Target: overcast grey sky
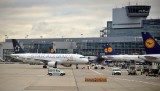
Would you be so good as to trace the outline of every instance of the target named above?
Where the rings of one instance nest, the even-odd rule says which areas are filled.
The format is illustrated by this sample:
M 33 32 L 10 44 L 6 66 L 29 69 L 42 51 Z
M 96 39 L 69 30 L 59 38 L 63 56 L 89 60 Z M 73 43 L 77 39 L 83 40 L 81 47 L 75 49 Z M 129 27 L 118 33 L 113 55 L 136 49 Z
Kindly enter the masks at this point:
M 112 20 L 112 9 L 118 7 L 126 6 L 130 2 L 131 5 L 135 5 L 137 3 L 141 5 L 151 5 L 151 9 L 150 14 L 148 18 L 151 19 L 160 18 L 160 0 L 0 0 L 0 42 L 5 40 L 5 35 L 7 35 L 9 39 L 14 38 L 25 38 L 26 35 L 29 35 L 28 38 L 40 38 L 40 36 L 43 36 L 43 38 L 52 38 L 71 37 L 81 37 L 81 34 L 83 34 L 83 37 L 99 37 L 99 30 L 104 29 L 102 28 L 106 27 L 106 22 Z

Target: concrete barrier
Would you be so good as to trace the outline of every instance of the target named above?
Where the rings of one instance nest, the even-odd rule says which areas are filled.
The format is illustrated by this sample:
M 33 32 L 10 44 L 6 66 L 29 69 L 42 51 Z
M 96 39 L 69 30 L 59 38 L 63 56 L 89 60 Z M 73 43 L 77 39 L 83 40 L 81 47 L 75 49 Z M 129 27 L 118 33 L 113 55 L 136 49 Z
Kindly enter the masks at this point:
M 85 82 L 107 82 L 107 78 L 105 77 L 85 77 Z

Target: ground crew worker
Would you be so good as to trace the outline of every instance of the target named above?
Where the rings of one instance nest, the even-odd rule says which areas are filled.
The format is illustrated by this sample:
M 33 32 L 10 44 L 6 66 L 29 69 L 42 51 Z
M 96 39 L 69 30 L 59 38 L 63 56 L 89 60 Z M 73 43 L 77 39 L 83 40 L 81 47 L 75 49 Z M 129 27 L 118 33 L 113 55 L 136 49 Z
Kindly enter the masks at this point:
M 90 65 L 87 65 L 88 71 L 90 69 Z
M 141 76 L 143 72 L 143 71 L 142 67 L 141 70 Z

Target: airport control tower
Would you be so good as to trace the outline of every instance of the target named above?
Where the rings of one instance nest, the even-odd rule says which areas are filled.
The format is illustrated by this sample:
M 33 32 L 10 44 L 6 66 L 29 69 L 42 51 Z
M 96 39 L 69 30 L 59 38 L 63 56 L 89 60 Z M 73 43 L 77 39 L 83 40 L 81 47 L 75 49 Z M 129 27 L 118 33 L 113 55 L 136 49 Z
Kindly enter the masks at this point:
M 155 26 L 158 27 L 160 27 L 159 23 L 160 21 L 160 19 L 147 19 L 147 16 L 148 18 L 150 12 L 151 6 L 147 5 L 129 5 L 124 7 L 118 8 L 114 8 L 112 11 L 112 21 L 107 21 L 107 27 L 100 31 L 100 36 L 103 37 L 120 37 L 124 36 L 133 37 L 139 37 L 141 36 L 141 32 L 151 32 L 154 36 L 158 36 L 157 34 L 159 30 L 158 28 L 155 28 Z M 148 26 L 146 29 L 146 25 Z M 153 31 L 154 29 L 154 33 Z
M 142 20 L 145 20 L 149 14 L 150 8 L 152 6 L 142 5 L 128 5 L 130 6 L 126 6 L 121 8 L 114 8 L 112 14 L 113 14 L 112 17 L 112 28 L 124 29 L 129 28 L 141 28 L 142 26 Z

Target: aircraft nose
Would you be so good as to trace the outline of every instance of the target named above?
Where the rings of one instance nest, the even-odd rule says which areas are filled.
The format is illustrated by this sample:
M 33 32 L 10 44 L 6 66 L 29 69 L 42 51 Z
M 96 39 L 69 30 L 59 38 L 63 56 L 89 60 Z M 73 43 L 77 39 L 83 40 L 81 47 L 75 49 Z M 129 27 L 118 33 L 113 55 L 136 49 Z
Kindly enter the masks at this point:
M 89 63 L 89 60 L 87 58 L 83 61 L 85 61 L 85 63 Z

